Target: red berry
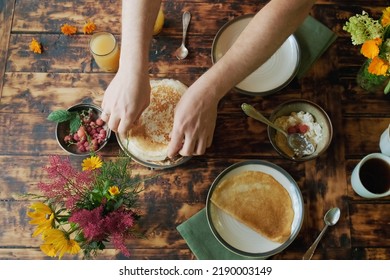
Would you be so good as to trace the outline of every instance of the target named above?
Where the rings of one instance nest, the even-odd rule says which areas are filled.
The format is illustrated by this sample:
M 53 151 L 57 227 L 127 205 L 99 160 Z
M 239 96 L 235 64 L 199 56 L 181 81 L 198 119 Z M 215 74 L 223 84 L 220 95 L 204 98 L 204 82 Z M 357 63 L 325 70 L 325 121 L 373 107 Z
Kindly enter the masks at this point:
M 73 134 L 73 138 L 77 143 L 80 139 L 80 138 L 77 133 L 77 132 Z
M 298 125 L 297 126 L 297 127 L 300 133 L 302 134 L 306 133 L 309 129 L 309 126 L 305 124 L 300 124 Z
M 96 124 L 99 126 L 103 126 L 104 125 L 104 121 L 100 118 L 99 117 L 96 121 Z
M 296 126 L 292 126 L 288 127 L 287 131 L 289 135 L 290 134 L 297 133 L 297 129 Z
M 84 127 L 82 126 L 78 129 L 77 134 L 79 137 L 80 138 L 84 137 L 86 136 L 86 132 Z
M 102 130 L 99 132 L 100 138 L 104 138 L 102 139 L 106 138 L 107 133 L 106 132 L 105 130 Z

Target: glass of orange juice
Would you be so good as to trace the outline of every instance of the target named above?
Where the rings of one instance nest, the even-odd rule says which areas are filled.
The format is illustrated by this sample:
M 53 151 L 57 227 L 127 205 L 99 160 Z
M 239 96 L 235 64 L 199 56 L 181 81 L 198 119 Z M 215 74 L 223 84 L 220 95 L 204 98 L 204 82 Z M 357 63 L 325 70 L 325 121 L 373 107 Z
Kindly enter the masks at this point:
M 91 52 L 97 64 L 103 71 L 110 72 L 115 72 L 118 70 L 119 64 L 120 49 L 116 39 L 114 35 L 108 32 L 100 32 L 93 34 L 89 44 Z

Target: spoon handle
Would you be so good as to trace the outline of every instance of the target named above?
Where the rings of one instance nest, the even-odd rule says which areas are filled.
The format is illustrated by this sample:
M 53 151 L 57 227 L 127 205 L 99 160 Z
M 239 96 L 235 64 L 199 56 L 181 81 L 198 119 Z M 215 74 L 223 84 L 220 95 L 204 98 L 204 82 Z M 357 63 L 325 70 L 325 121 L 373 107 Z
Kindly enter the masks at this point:
M 245 114 L 259 121 L 264 123 L 273 128 L 277 130 L 287 137 L 288 136 L 286 132 L 284 130 L 277 126 L 269 120 L 252 106 L 248 104 L 244 103 L 241 106 L 242 110 L 246 113 Z
M 186 36 L 188 28 L 190 22 L 191 16 L 190 12 L 186 11 L 183 14 L 182 18 L 183 24 L 183 34 L 182 43 L 184 46 L 185 42 Z
M 317 246 L 325 232 L 328 227 L 328 225 L 325 225 L 325 226 L 317 238 L 314 242 L 306 252 L 304 255 L 302 259 L 305 260 L 310 260 L 312 257 Z

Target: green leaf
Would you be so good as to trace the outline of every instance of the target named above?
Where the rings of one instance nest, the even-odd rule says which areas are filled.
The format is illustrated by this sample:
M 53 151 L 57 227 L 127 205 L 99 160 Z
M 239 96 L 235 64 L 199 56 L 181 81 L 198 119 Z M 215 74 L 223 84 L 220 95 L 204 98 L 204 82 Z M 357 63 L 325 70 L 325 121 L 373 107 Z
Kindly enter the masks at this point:
M 76 132 L 77 132 L 77 131 L 80 127 L 82 123 L 81 120 L 80 116 L 77 114 L 72 118 L 70 120 L 70 133 L 72 134 Z
M 66 110 L 59 110 L 51 112 L 47 118 L 48 120 L 56 122 L 62 122 L 70 120 L 74 117 L 74 114 L 71 114 L 73 113 Z
M 114 211 L 117 210 L 123 203 L 123 198 L 120 199 L 115 203 L 113 211 L 114 209 Z
M 384 29 L 383 36 L 383 41 L 386 41 L 386 39 L 390 38 L 390 24 L 388 27 L 387 25 Z

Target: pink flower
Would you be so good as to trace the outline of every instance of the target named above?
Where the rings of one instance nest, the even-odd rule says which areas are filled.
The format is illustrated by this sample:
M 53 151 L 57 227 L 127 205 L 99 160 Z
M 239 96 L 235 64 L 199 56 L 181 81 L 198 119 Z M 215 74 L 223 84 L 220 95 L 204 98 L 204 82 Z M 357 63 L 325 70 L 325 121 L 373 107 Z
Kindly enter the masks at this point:
M 105 215 L 102 213 L 104 212 L 103 205 L 102 205 L 92 210 L 88 210 L 84 209 L 74 212 L 69 219 L 69 221 L 79 224 L 84 233 L 84 236 L 90 241 L 104 241 L 110 238 L 115 248 L 120 250 L 125 256 L 131 255 L 125 245 L 125 239 L 132 236 L 130 230 L 135 223 L 134 212 L 120 208 Z
M 78 201 L 82 199 L 87 190 L 91 190 L 93 187 L 93 183 L 95 178 L 93 171 L 78 171 L 72 166 L 69 157 L 63 158 L 57 155 L 49 156 L 49 165 L 44 168 L 51 180 L 50 184 L 42 182 L 38 183 L 38 187 L 44 194 L 46 196 L 60 203 L 65 201 L 65 206 L 69 209 L 73 209 Z
M 124 256 L 129 257 L 130 255 L 130 253 L 125 244 L 125 240 L 126 238 L 123 234 L 117 233 L 116 233 L 112 235 L 112 242 L 115 248 L 119 250 L 123 253 Z
M 108 233 L 105 230 L 104 220 L 103 213 L 103 207 L 102 205 L 92 210 L 82 209 L 77 211 L 73 213 L 69 219 L 70 222 L 78 223 L 83 230 L 85 237 L 89 240 L 101 241 L 105 239 Z

